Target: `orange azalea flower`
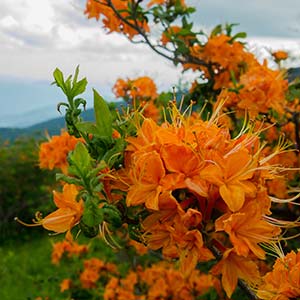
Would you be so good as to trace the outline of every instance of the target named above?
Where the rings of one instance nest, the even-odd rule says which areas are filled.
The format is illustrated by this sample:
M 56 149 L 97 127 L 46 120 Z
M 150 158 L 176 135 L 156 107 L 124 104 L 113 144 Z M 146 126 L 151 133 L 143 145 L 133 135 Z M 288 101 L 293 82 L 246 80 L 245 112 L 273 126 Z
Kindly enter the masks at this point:
M 100 276 L 99 272 L 95 269 L 93 269 L 87 268 L 89 269 L 85 269 L 80 275 L 80 280 L 83 287 L 84 288 L 88 289 L 91 288 L 96 288 L 96 282 L 99 280 Z
M 130 187 L 127 195 L 126 202 L 128 206 L 144 204 L 147 208 L 151 209 L 158 210 L 159 200 L 159 196 L 163 190 L 163 188 L 160 182 L 165 175 L 165 170 L 162 162 L 160 157 L 158 153 L 154 151 L 147 153 L 142 153 L 138 155 L 134 156 L 132 161 L 134 168 L 130 170 L 133 183 Z
M 129 143 L 126 149 L 127 150 L 131 152 L 134 152 L 138 150 L 143 151 L 149 150 L 149 151 L 157 149 L 158 150 L 159 148 L 156 144 L 156 137 L 158 132 L 160 128 L 155 122 L 153 119 L 145 119 L 141 127 L 142 128 L 138 128 L 137 133 L 137 137 L 129 137 L 125 140 Z
M 288 53 L 285 51 L 279 50 L 271 53 L 275 60 L 276 61 L 286 60 L 288 57 Z
M 260 275 L 257 266 L 251 259 L 243 257 L 237 255 L 233 249 L 229 249 L 225 251 L 220 262 L 217 263 L 213 268 L 211 272 L 215 275 L 222 274 L 222 285 L 228 297 L 230 298 L 234 291 L 238 283 L 238 279 L 242 279 L 251 286 L 255 286 L 260 280 Z
M 121 97 L 125 98 L 128 97 L 132 100 L 137 100 L 141 101 L 146 100 L 153 100 L 158 97 L 156 84 L 154 82 L 150 77 L 145 76 L 143 77 L 139 77 L 135 79 L 127 79 L 126 81 L 122 79 L 118 79 L 113 88 L 113 91 L 116 97 Z
M 282 115 L 285 113 L 284 108 L 286 104 L 286 100 L 285 95 L 288 88 L 288 82 L 283 77 L 283 72 L 275 70 L 272 70 L 265 65 L 255 64 L 250 67 L 245 73 L 240 76 L 239 83 L 242 87 L 239 91 L 239 93 L 231 92 L 225 89 L 219 94 L 218 99 L 228 99 L 225 103 L 225 107 L 235 107 L 240 111 L 239 113 L 243 115 L 246 110 L 248 112 L 250 117 L 252 118 L 256 117 L 259 113 L 268 113 L 269 109 L 273 109 Z
M 268 243 L 276 238 L 280 233 L 280 228 L 271 224 L 264 220 L 258 203 L 251 201 L 242 208 L 239 212 L 230 214 L 230 213 L 224 215 L 216 220 L 216 231 L 224 231 L 228 234 L 236 253 L 241 256 L 248 257 L 251 252 L 261 259 L 265 259 L 265 251 L 257 244 L 262 243 Z
M 73 241 L 73 237 L 71 240 L 66 237 L 66 240 L 59 242 L 53 244 L 53 247 L 51 255 L 51 260 L 53 264 L 58 264 L 60 261 L 64 253 L 67 253 L 69 257 L 74 255 L 78 256 L 80 255 L 88 252 L 88 246 L 86 245 L 80 245 L 77 243 Z M 71 236 L 71 232 L 70 234 L 68 231 L 67 236 Z
M 199 178 L 199 172 L 203 168 L 205 164 L 195 152 L 193 152 L 191 148 L 184 145 L 169 144 L 161 146 L 161 156 L 163 160 L 167 170 L 170 172 L 178 173 L 177 180 L 173 183 L 174 187 L 179 188 L 184 188 L 186 187 L 195 192 L 201 196 L 206 197 L 208 188 L 206 183 L 204 179 Z M 171 175 L 164 179 L 169 182 Z M 179 158 L 184 157 L 184 160 Z
M 71 246 L 69 242 L 68 241 L 64 241 L 62 242 L 58 242 L 53 245 L 53 247 L 51 255 L 51 262 L 54 264 L 58 264 L 60 261 L 64 253 L 68 251 L 68 250 Z
M 70 151 L 74 150 L 75 146 L 79 141 L 83 142 L 83 139 L 72 136 L 67 132 L 63 132 L 60 136 L 54 136 L 47 142 L 45 142 L 40 145 L 39 158 L 39 164 L 40 168 L 44 168 L 52 170 L 55 168 L 60 168 L 64 174 L 67 174 L 68 165 L 67 160 L 67 156 Z
M 98 21 L 101 15 L 103 17 L 102 21 L 105 28 L 112 32 L 120 32 L 126 34 L 131 40 L 134 36 L 139 34 L 134 28 L 122 21 L 118 18 L 113 10 L 109 5 L 108 0 L 93 1 L 95 0 L 87 0 L 85 14 L 87 14 L 89 18 L 96 18 Z M 131 23 L 132 21 L 128 18 L 130 15 L 129 11 L 129 7 L 128 1 L 120 0 L 111 0 L 112 4 L 122 17 L 127 19 L 127 22 Z M 137 20 L 138 25 L 137 26 L 146 32 L 149 32 L 149 27 L 146 20 Z
M 190 48 L 192 56 L 212 64 L 212 67 L 215 73 L 214 78 L 214 89 L 218 89 L 230 86 L 231 80 L 231 72 L 234 74 L 236 79 L 238 80 L 240 76 L 248 66 L 257 63 L 253 55 L 245 51 L 242 43 L 235 41 L 231 41 L 231 37 L 224 34 L 220 34 L 209 38 L 207 42 L 203 47 L 196 44 Z M 201 69 L 205 74 L 206 78 L 210 78 L 210 74 L 206 67 L 200 67 L 199 65 L 191 64 L 185 64 L 184 69 L 190 68 L 194 70 L 198 70 Z
M 290 253 L 277 259 L 273 267 L 273 270 L 265 275 L 262 283 L 258 288 L 257 294 L 260 299 L 269 300 L 281 300 L 298 299 L 300 296 L 300 252 L 294 253 L 296 252 L 292 251 Z
M 84 288 L 96 288 L 98 280 L 100 280 L 103 275 L 106 279 L 109 275 L 118 275 L 117 269 L 116 265 L 110 263 L 106 263 L 101 260 L 97 258 L 92 258 L 84 261 L 84 269 L 82 273 L 80 275 L 80 279 L 81 283 Z
M 54 202 L 58 208 L 57 210 L 50 214 L 40 221 L 41 224 L 45 229 L 57 232 L 58 233 L 66 232 L 76 225 L 80 220 L 83 213 L 84 203 L 82 199 L 78 202 L 76 199 L 78 192 L 77 187 L 72 184 L 65 184 L 62 193 L 59 193 L 55 191 L 53 192 L 54 196 Z
M 165 262 L 162 262 L 157 264 L 152 264 L 152 266 L 144 269 L 140 266 L 136 267 L 136 272 L 131 272 L 123 279 L 112 278 L 105 287 L 104 298 L 106 300 L 131 299 L 136 300 L 153 300 L 157 299 L 162 300 L 172 299 L 183 300 L 193 300 L 196 296 L 205 294 L 207 292 L 218 285 L 218 280 L 211 275 L 202 274 L 199 270 L 194 270 L 189 277 L 185 278 L 179 270 L 175 269 L 173 265 Z M 143 287 L 138 290 L 138 294 L 136 287 Z
M 214 256 L 204 245 L 202 236 L 199 230 L 188 230 L 184 235 L 178 246 L 181 248 L 179 261 L 180 263 L 180 268 L 182 272 L 185 277 L 189 276 L 196 266 L 199 261 L 207 261 L 211 260 L 215 258 Z
M 256 192 L 257 188 L 251 180 L 254 174 L 257 163 L 256 159 L 251 155 L 249 153 L 246 149 L 243 148 L 238 151 L 236 151 L 228 155 L 224 155 L 223 157 L 215 157 L 214 164 L 211 164 L 201 171 L 201 176 L 210 182 L 219 186 L 219 191 L 221 196 L 231 211 L 237 211 L 241 209 L 245 202 L 246 196 L 254 196 Z
M 64 279 L 60 284 L 60 291 L 63 292 L 70 289 L 72 284 L 72 283 L 71 279 Z

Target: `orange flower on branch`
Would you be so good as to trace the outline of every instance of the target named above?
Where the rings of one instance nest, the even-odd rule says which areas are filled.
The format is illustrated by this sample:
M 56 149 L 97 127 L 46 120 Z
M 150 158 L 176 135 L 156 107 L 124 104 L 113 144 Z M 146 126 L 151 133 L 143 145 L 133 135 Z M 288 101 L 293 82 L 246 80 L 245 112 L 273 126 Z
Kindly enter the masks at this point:
M 222 285 L 228 297 L 230 298 L 236 288 L 239 279 L 243 280 L 247 283 L 254 287 L 258 284 L 260 280 L 260 275 L 256 263 L 249 258 L 248 257 L 244 257 L 237 255 L 233 249 L 228 249 L 223 255 L 222 260 L 214 266 L 212 270 L 212 274 L 215 275 L 222 274 Z
M 38 223 L 42 225 L 45 229 L 53 231 L 58 233 L 62 233 L 72 229 L 80 220 L 83 213 L 84 207 L 84 203 L 82 199 L 78 201 L 76 200 L 78 192 L 78 190 L 76 186 L 72 184 L 65 184 L 61 193 L 54 191 L 54 202 L 58 209 L 39 221 Z
M 143 77 L 139 77 L 135 79 L 127 79 L 126 81 L 122 79 L 118 79 L 113 88 L 113 91 L 116 97 L 121 97 L 125 98 L 128 97 L 133 101 L 143 101 L 152 100 L 156 99 L 158 95 L 157 93 L 157 89 L 156 85 L 152 79 L 149 77 L 145 76 Z
M 67 132 L 63 132 L 60 136 L 54 136 L 47 142 L 45 142 L 40 145 L 39 158 L 39 164 L 40 168 L 44 168 L 52 170 L 55 168 L 60 168 L 64 174 L 67 174 L 68 167 L 67 158 L 68 153 L 73 150 L 78 142 L 83 142 L 83 139 L 72 136 Z
M 285 95 L 288 88 L 288 82 L 284 79 L 284 75 L 281 71 L 272 70 L 265 65 L 255 64 L 250 67 L 247 72 L 241 75 L 238 83 L 242 88 L 236 93 L 225 89 L 218 95 L 218 101 L 225 99 L 228 99 L 225 103 L 225 107 L 237 108 L 238 112 L 243 115 L 246 110 L 251 118 L 255 117 L 260 113 L 268 113 L 271 108 L 282 115 L 285 113 L 284 108 L 286 104 L 286 99 Z
M 64 279 L 60 284 L 60 291 L 63 292 L 70 289 L 72 285 L 72 280 L 70 279 Z
M 279 235 L 281 231 L 279 227 L 271 224 L 264 219 L 261 212 L 260 203 L 256 203 L 252 200 L 238 212 L 225 214 L 216 220 L 216 231 L 225 231 L 228 235 L 236 253 L 241 256 L 248 257 L 252 253 L 261 259 L 265 259 L 265 252 L 259 245 L 259 243 L 263 243 L 268 244 L 276 239 Z
M 159 200 L 159 196 L 163 190 L 163 186 L 161 185 L 161 181 L 165 175 L 165 170 L 162 162 L 160 157 L 158 153 L 154 151 L 148 153 L 143 153 L 134 157 L 132 162 L 134 167 L 131 171 L 131 176 L 133 181 L 133 185 L 129 189 L 126 200 L 128 206 L 144 204 L 149 209 L 158 210 Z
M 97 258 L 90 258 L 92 259 L 85 260 L 84 263 L 84 269 L 83 271 L 80 275 L 80 280 L 83 287 L 88 289 L 91 288 L 96 288 L 98 280 L 101 280 L 102 276 L 106 281 L 111 275 L 118 275 L 118 273 L 116 265 L 111 263 L 107 263 Z
M 141 31 L 145 32 L 149 32 L 149 27 L 145 18 L 142 20 L 138 19 L 132 20 L 130 12 L 129 4 L 127 0 L 110 0 L 112 1 L 104 0 L 87 0 L 85 14 L 87 14 L 88 18 L 96 18 L 98 21 L 102 15 L 102 22 L 105 28 L 109 30 L 109 32 L 117 32 L 122 33 L 126 35 L 131 39 L 136 35 L 140 34 L 134 27 L 139 27 Z M 117 16 L 116 12 L 121 16 L 125 20 L 122 20 Z
M 244 204 L 246 196 L 254 196 L 257 188 L 251 180 L 254 175 L 255 170 L 257 166 L 257 160 L 243 148 L 223 157 L 216 158 L 215 163 L 208 166 L 201 172 L 201 176 L 211 183 L 213 183 L 219 187 L 219 191 L 221 196 L 231 211 L 238 211 Z
M 191 55 L 196 58 L 202 60 L 211 65 L 214 74 L 214 78 L 211 77 L 209 70 L 205 67 L 190 63 L 184 64 L 184 69 L 200 70 L 204 72 L 206 78 L 214 79 L 214 85 L 213 87 L 215 90 L 230 86 L 232 74 L 234 74 L 235 79 L 238 79 L 250 65 L 259 63 L 255 59 L 253 54 L 246 52 L 242 43 L 236 41 L 232 41 L 230 36 L 223 34 L 210 37 L 205 45 L 203 46 L 196 44 L 190 48 Z
M 64 241 L 58 242 L 53 244 L 53 246 L 51 256 L 51 262 L 54 264 L 59 264 L 60 261 L 64 254 L 65 253 L 67 253 L 68 257 L 74 256 L 78 256 L 82 254 L 84 254 L 88 252 L 88 246 L 83 244 L 84 245 L 81 245 L 75 242 L 70 232 L 68 232 Z
M 287 52 L 282 50 L 279 50 L 271 53 L 274 58 L 276 62 L 278 62 L 282 60 L 286 60 L 288 58 L 288 54 Z
M 267 300 L 281 300 L 298 299 L 300 296 L 300 252 L 292 251 L 285 256 L 281 255 L 276 261 L 271 272 L 267 273 L 263 278 L 263 283 L 257 288 L 257 294 L 260 299 Z

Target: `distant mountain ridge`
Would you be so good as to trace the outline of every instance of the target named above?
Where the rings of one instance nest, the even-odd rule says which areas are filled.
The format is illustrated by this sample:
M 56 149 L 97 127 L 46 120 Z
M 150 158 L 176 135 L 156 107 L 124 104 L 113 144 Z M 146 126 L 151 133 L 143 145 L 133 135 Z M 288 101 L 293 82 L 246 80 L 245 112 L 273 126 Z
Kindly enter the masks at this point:
M 50 136 L 56 135 L 60 135 L 61 129 L 65 128 L 65 120 L 63 115 L 62 117 L 54 118 L 28 127 L 22 128 L 0 128 L 0 140 L 6 140 L 13 141 L 18 138 L 31 137 L 38 138 L 44 138 L 47 131 Z M 94 109 L 88 109 L 80 114 L 84 121 L 94 121 Z

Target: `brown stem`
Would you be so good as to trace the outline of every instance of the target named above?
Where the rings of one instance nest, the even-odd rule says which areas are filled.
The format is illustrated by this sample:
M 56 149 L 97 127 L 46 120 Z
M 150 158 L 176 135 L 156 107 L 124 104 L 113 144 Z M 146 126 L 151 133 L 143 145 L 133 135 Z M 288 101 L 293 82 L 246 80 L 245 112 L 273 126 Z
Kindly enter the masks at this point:
M 136 17 L 136 12 L 139 2 L 138 0 L 137 5 L 134 6 L 135 11 L 132 14 L 134 22 L 134 23 L 129 22 L 126 18 L 124 18 L 114 6 L 111 0 L 106 0 L 108 4 L 105 4 L 99 0 L 92 0 L 103 5 L 106 5 L 111 8 L 118 18 L 124 23 L 129 26 L 140 34 L 144 40 L 145 41 L 140 41 L 146 44 L 155 52 L 161 56 L 171 61 L 175 64 L 179 63 L 183 64 L 190 63 L 198 64 L 196 65 L 207 67 L 208 71 L 213 79 L 213 75 L 212 67 L 211 63 L 207 63 L 206 61 L 187 55 L 185 55 L 181 58 L 170 56 L 159 50 L 158 51 L 158 47 L 163 49 L 164 51 L 168 52 L 172 52 L 171 50 L 166 47 L 164 47 L 160 45 L 153 45 L 150 41 L 146 33 L 143 29 L 138 26 L 138 23 Z

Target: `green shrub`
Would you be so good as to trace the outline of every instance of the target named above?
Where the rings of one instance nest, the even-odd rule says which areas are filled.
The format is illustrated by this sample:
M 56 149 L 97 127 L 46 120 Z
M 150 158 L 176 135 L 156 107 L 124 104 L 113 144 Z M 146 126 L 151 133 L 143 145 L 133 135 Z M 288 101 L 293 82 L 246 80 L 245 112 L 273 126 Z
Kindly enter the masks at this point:
M 38 165 L 38 146 L 39 142 L 31 138 L 17 140 L 13 143 L 3 142 L 0 145 L 0 244 L 4 239 L 16 237 L 24 239 L 30 235 L 34 235 L 39 229 L 32 231 L 13 220 L 16 216 L 25 222 L 32 223 L 36 209 L 47 214 L 50 211 L 53 205 L 51 200 L 53 187 L 55 183 L 55 178 L 54 173 L 40 169 Z

